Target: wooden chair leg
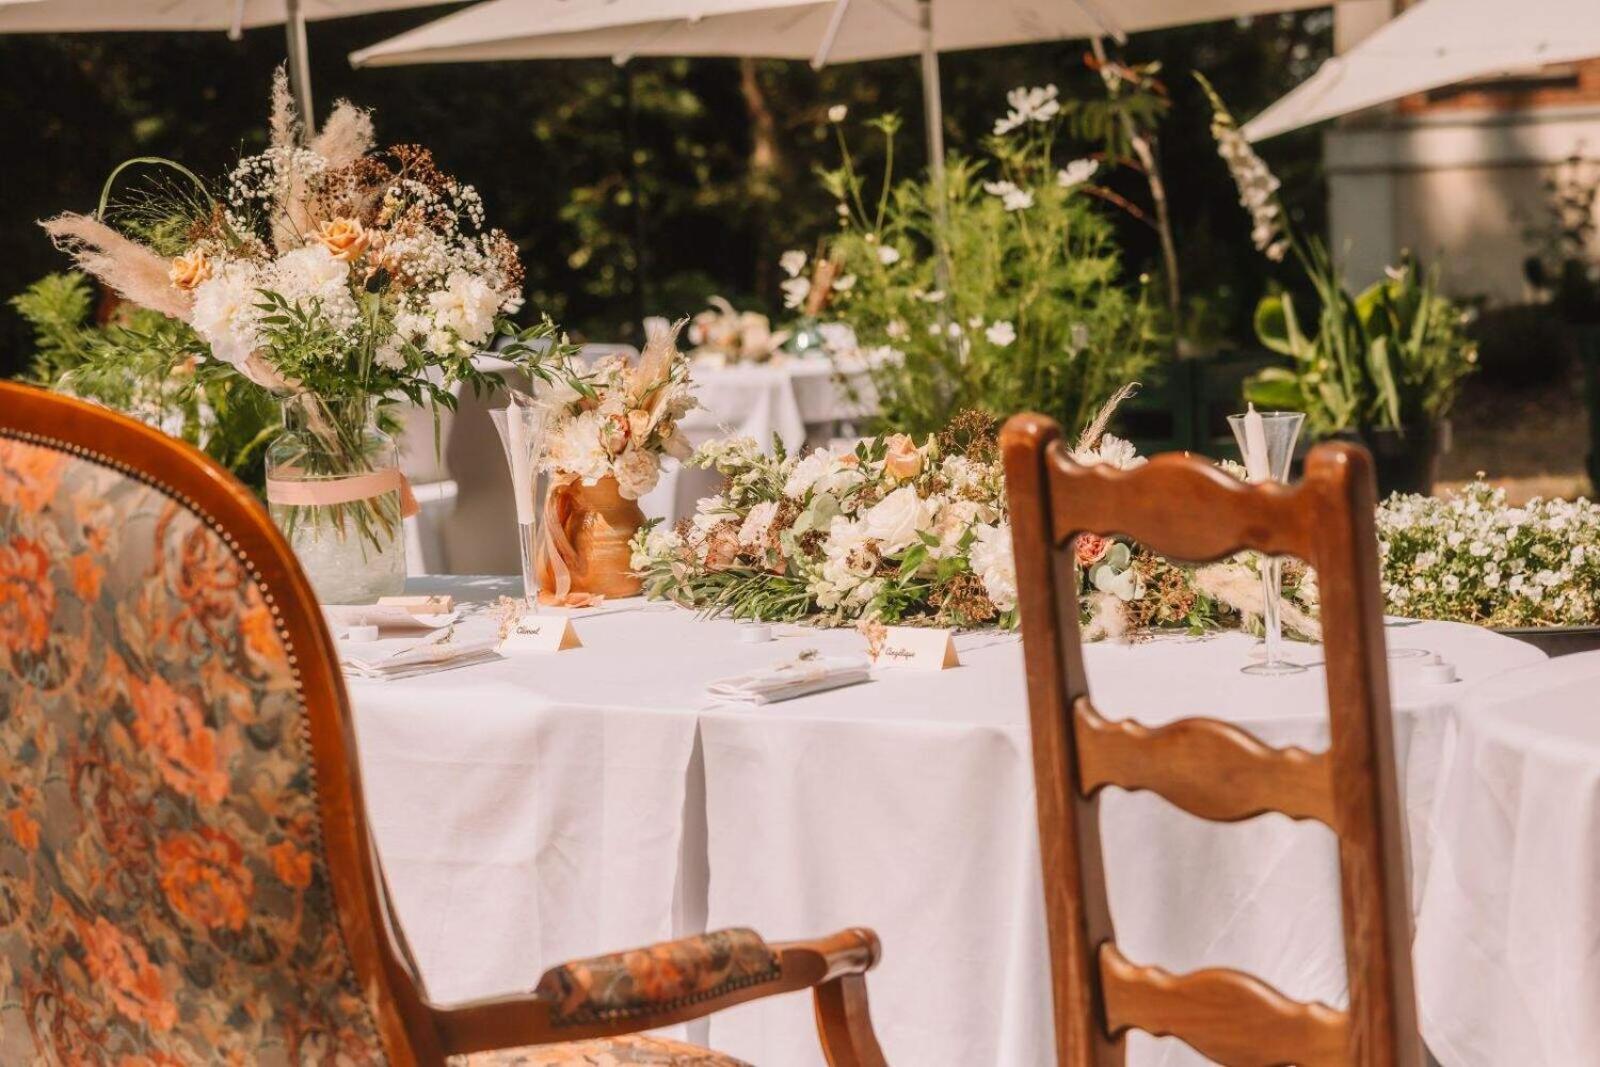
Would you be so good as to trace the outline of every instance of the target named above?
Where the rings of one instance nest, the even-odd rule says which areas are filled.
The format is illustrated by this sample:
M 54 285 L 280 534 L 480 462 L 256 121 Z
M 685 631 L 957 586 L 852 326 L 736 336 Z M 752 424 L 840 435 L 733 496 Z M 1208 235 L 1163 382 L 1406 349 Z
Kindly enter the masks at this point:
M 818 1029 L 825 1057 L 830 1067 L 887 1067 L 887 1062 L 880 1048 L 870 1020 L 865 975 L 849 973 L 817 986 L 813 991 Z

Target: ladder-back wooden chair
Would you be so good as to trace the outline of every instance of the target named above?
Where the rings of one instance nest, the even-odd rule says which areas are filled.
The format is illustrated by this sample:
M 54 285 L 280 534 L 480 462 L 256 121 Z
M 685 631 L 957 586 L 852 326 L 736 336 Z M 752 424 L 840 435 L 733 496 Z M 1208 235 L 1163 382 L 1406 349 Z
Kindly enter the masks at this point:
M 864 976 L 879 954 L 873 934 L 853 929 L 817 941 L 770 945 L 750 930 L 729 930 L 551 968 L 530 993 L 448 1008 L 430 1003 L 390 906 L 365 816 L 349 711 L 335 652 L 308 583 L 264 510 L 244 487 L 200 453 L 134 421 L 73 400 L 0 382 L 0 1063 L 422 1065 L 732 1065 L 730 1056 L 637 1034 L 764 996 L 813 989 L 822 1045 L 835 1067 L 883 1064 L 868 1018 Z
M 1029 414 L 1011 419 L 1002 434 L 1025 650 L 1059 1061 L 1067 1067 L 1123 1065 L 1125 1035 L 1131 1029 L 1180 1038 L 1209 1058 L 1232 1067 L 1421 1067 L 1410 961 L 1411 928 L 1404 874 L 1374 527 L 1374 491 L 1370 457 L 1355 445 L 1325 444 L 1313 448 L 1297 486 L 1248 486 L 1198 459 L 1169 453 L 1128 471 L 1073 463 L 1055 422 Z M 1193 563 L 1216 560 L 1243 549 L 1300 557 L 1318 570 L 1332 747 L 1324 754 L 1272 749 L 1233 725 L 1212 719 L 1187 719 L 1151 729 L 1130 721 L 1108 721 L 1091 701 L 1082 655 L 1073 542 L 1079 533 L 1127 535 L 1164 556 Z M 1218 968 L 1178 976 L 1125 959 L 1115 942 L 1103 875 L 1101 839 L 1097 796 L 1106 786 L 1152 791 L 1195 816 L 1227 823 L 1274 811 L 1327 824 L 1338 837 L 1349 1008 L 1294 1002 L 1253 976 Z

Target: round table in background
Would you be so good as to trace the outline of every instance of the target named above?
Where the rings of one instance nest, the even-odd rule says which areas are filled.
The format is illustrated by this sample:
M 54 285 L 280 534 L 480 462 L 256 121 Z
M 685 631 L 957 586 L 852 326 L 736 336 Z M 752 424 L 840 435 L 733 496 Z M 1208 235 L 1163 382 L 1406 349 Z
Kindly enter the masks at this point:
M 1445 1067 L 1571 1067 L 1600 1064 L 1600 652 L 1588 652 L 1501 675 L 1470 694 L 1457 715 L 1458 730 L 1444 764 L 1432 811 L 1433 855 L 1423 888 L 1415 951 L 1424 1033 Z

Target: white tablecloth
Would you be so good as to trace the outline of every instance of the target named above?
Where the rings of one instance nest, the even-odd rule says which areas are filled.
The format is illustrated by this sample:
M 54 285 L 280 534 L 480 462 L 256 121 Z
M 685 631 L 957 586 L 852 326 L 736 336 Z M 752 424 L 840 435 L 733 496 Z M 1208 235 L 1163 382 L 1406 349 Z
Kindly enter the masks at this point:
M 445 1000 L 527 987 L 549 963 L 700 929 L 747 923 L 773 939 L 814 935 L 852 924 L 872 925 L 884 939 L 885 961 L 869 980 L 875 1018 L 890 1062 L 921 1065 L 1042 1064 L 1050 1060 L 1048 977 L 1020 650 L 1013 637 L 979 633 L 958 638 L 964 667 L 937 674 L 892 673 L 864 685 L 753 710 L 708 707 L 705 682 L 792 656 L 800 649 L 856 650 L 862 639 L 849 631 L 810 631 L 761 646 L 735 643 L 735 626 L 657 607 L 579 621 L 584 649 L 552 656 L 530 656 L 397 682 L 354 682 L 359 746 L 379 848 L 430 991 Z M 1200 822 L 1147 795 L 1110 794 L 1105 801 L 1107 856 L 1118 936 L 1130 957 L 1180 970 L 1206 965 L 1242 966 L 1296 996 L 1343 1002 L 1333 838 L 1323 826 L 1270 816 L 1229 827 Z M 1232 718 L 1274 744 L 1326 745 L 1322 672 L 1269 680 L 1238 674 L 1252 643 L 1239 634 L 1089 648 L 1088 665 L 1101 708 L 1152 723 L 1199 713 Z M 1467 680 L 1449 687 L 1396 681 L 1407 801 L 1426 813 L 1450 714 L 1475 682 L 1543 657 L 1533 648 L 1470 627 L 1428 623 L 1398 631 L 1402 643 L 1442 653 Z M 821 1064 L 807 1000 L 790 996 L 721 1013 L 709 1022 L 709 1043 L 765 1067 Z M 1176 1042 L 1142 1041 L 1135 1063 L 1194 1062 Z M 1413 818 L 1414 846 L 1427 851 L 1426 819 Z
M 824 358 L 789 358 L 777 363 L 693 368 L 692 377 L 700 407 L 687 414 L 680 425 L 688 440 L 696 447 L 726 436 L 748 436 L 769 450 L 775 435 L 791 455 L 810 445 L 826 444 L 839 423 L 860 419 L 871 411 L 870 380 L 864 373 L 852 377 L 848 387 L 840 383 L 831 360 Z M 669 523 L 692 512 L 695 501 L 715 491 L 716 475 L 704 471 L 682 470 L 670 460 L 659 485 L 640 502 L 647 516 L 663 518 Z
M 1434 810 L 1436 837 L 1415 948 L 1424 1030 L 1436 1053 L 1449 1067 L 1571 1067 L 1600 1064 L 1600 653 L 1589 653 L 1506 674 L 1479 689 L 1465 702 Z

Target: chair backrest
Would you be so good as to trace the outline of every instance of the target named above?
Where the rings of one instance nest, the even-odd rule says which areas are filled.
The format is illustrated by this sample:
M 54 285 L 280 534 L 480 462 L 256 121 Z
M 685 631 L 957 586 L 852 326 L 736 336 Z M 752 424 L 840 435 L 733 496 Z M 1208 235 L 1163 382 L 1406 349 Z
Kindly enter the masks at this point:
M 0 826 L 0 1001 L 9 1020 L 0 1029 L 0 1062 L 442 1063 L 413 972 L 393 935 L 366 827 L 346 699 L 334 652 L 309 585 L 263 509 L 242 486 L 197 451 L 122 416 L 73 400 L 0 382 Z
M 1414 1067 L 1421 1064 L 1410 962 L 1410 920 L 1402 853 L 1374 524 L 1375 495 L 1369 455 L 1357 446 L 1324 443 L 1311 451 L 1299 484 L 1250 486 L 1198 459 L 1169 453 L 1128 471 L 1073 463 L 1056 424 L 1040 416 L 1018 416 L 1002 432 L 1025 649 L 1059 1060 L 1069 1067 L 1108 1067 L 1124 1063 L 1124 1035 L 1131 1029 L 1178 1037 L 1215 1061 L 1233 1065 Z M 1127 535 L 1157 553 L 1190 563 L 1215 560 L 1245 549 L 1299 557 L 1318 570 L 1332 744 L 1326 753 L 1271 749 L 1233 724 L 1189 718 L 1157 729 L 1104 719 L 1091 701 L 1082 656 L 1074 540 L 1079 533 Z M 1150 790 L 1203 819 L 1233 822 L 1271 811 L 1325 822 L 1338 836 L 1349 1006 L 1346 1011 L 1292 1001 L 1254 976 L 1215 968 L 1179 976 L 1129 962 L 1116 947 L 1103 875 L 1097 794 L 1112 785 L 1131 790 Z

